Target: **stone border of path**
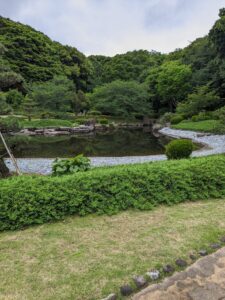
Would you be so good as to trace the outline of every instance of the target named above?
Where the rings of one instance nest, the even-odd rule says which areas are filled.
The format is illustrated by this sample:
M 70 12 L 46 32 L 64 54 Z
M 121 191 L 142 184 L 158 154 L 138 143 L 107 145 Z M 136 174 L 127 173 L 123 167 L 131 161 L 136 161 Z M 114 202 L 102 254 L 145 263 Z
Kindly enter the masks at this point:
M 190 280 L 197 277 L 199 285 L 195 283 L 195 287 L 199 287 L 199 291 L 200 295 L 208 296 L 212 295 L 212 291 L 210 292 L 210 288 L 214 284 L 213 288 L 219 290 L 220 285 L 216 285 L 212 278 L 215 270 L 218 271 L 218 267 L 222 264 L 219 260 L 222 256 L 223 260 L 223 268 L 225 268 L 225 236 L 220 238 L 218 243 L 211 244 L 205 249 L 200 250 L 197 252 L 191 252 L 188 259 L 186 260 L 179 258 L 175 260 L 173 265 L 166 265 L 157 270 L 157 269 L 148 271 L 145 275 L 138 275 L 132 277 L 133 284 L 128 283 L 120 287 L 120 292 L 111 294 L 102 300 L 112 300 L 121 299 L 121 297 L 131 297 L 134 293 L 133 300 L 146 300 L 150 299 L 163 300 L 172 299 L 171 297 L 168 297 L 167 290 L 169 289 L 171 293 L 170 296 L 179 296 L 173 299 L 180 299 L 180 290 L 176 282 L 180 282 L 179 286 L 187 292 L 188 287 L 191 288 Z M 207 276 L 209 280 L 208 286 L 201 288 Z M 213 300 L 214 298 L 201 297 L 193 299 L 208 299 Z M 224 270 L 222 270 L 222 281 L 224 277 Z M 210 278 L 212 283 L 210 286 Z M 189 293 L 193 293 L 192 289 Z M 213 267 L 215 263 L 216 268 Z M 225 291 L 222 287 L 221 290 Z M 161 283 L 159 281 L 163 279 Z M 186 269 L 182 271 L 185 267 Z M 183 297 L 182 299 L 187 299 Z
M 205 145 L 205 147 L 199 150 L 193 152 L 192 157 L 208 156 L 209 155 L 225 153 L 225 135 L 214 135 L 206 133 L 197 132 L 172 129 L 168 127 L 159 130 L 159 133 L 173 138 L 185 138 L 190 139 L 194 142 Z M 150 155 L 148 156 L 139 156 L 117 157 L 92 157 L 91 162 L 92 166 L 111 166 L 129 164 L 142 163 L 158 161 L 166 160 L 167 159 L 165 155 Z M 27 173 L 35 173 L 47 175 L 51 173 L 51 166 L 54 159 L 47 159 L 43 158 L 31 159 L 17 159 L 18 164 L 22 172 Z M 6 162 L 11 171 L 15 171 L 14 170 L 10 160 L 6 158 Z

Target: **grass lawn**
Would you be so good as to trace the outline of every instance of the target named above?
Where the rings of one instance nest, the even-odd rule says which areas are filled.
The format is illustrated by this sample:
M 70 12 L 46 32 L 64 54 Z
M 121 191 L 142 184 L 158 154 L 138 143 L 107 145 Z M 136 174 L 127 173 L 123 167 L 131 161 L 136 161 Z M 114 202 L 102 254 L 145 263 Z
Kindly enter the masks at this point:
M 102 216 L 70 217 L 61 222 L 31 227 L 22 231 L 6 232 L 0 233 L 0 299 L 11 299 L 15 300 L 28 299 L 69 299 L 73 300 L 100 299 L 112 292 L 117 292 L 121 285 L 130 281 L 132 276 L 136 274 L 143 274 L 151 268 L 157 268 L 167 263 L 173 263 L 174 259 L 181 257 L 186 258 L 191 250 L 198 250 L 218 240 L 219 236 L 224 235 L 225 231 L 225 200 L 211 200 L 207 201 L 180 204 L 170 207 L 162 206 L 148 212 L 132 211 L 124 212 L 114 216 Z
M 61 126 L 68 127 L 72 126 L 73 122 L 69 121 L 70 120 L 52 119 L 34 119 L 30 121 L 26 120 L 20 121 L 21 125 L 25 128 L 32 128 L 32 127 L 36 128 L 53 127 L 57 127 Z
M 176 125 L 172 125 L 172 128 L 178 129 L 189 130 L 197 131 L 210 132 L 217 132 L 217 129 L 220 128 L 220 130 L 222 129 L 221 124 L 222 123 L 218 120 L 206 120 L 202 121 L 195 122 L 189 121 L 183 121 L 180 123 Z M 225 127 L 224 130 L 225 132 Z

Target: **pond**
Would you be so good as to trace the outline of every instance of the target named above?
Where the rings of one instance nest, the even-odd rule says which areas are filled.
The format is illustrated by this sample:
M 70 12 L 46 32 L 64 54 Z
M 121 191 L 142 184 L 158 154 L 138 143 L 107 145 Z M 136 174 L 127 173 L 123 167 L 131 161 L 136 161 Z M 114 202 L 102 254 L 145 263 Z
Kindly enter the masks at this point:
M 7 141 L 12 149 L 13 153 L 16 158 L 40 158 L 73 157 L 78 154 L 82 153 L 87 156 L 92 157 L 108 157 L 131 156 L 136 156 L 155 155 L 164 153 L 164 146 L 168 141 L 167 137 L 157 138 L 152 135 L 149 129 L 137 130 L 120 129 L 114 131 L 101 133 L 97 132 L 89 134 L 84 134 L 69 136 L 50 137 L 42 136 L 29 137 L 21 136 L 7 137 Z M 3 153 L 3 148 L 0 148 L 0 152 Z

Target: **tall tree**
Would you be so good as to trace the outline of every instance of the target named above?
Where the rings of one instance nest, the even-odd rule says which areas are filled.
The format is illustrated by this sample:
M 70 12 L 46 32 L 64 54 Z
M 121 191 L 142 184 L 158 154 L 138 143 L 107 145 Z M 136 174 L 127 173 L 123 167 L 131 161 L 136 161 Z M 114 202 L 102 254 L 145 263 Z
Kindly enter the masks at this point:
M 192 73 L 190 67 L 186 65 L 182 64 L 178 61 L 170 61 L 172 62 L 167 62 L 162 65 L 160 72 L 158 76 L 157 89 L 159 95 L 162 99 L 163 103 L 167 104 L 171 112 L 173 112 L 179 102 L 185 99 L 187 95 L 190 88 L 190 81 Z
M 96 88 L 92 94 L 89 94 L 89 97 L 91 106 L 100 111 L 104 114 L 119 116 L 130 117 L 134 115 L 141 115 L 143 116 L 148 114 L 151 112 L 151 108 L 149 100 L 149 96 L 147 90 L 147 86 L 144 84 L 140 84 L 134 81 L 129 81 L 127 82 L 118 80 L 104 85 Z

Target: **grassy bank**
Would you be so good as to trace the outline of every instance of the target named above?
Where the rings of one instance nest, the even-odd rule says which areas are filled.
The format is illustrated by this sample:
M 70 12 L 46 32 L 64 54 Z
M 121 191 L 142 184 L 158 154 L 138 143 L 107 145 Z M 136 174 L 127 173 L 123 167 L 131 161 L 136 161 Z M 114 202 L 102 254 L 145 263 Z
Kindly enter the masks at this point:
M 149 210 L 162 204 L 170 205 L 189 200 L 193 201 L 199 199 L 217 198 L 225 196 L 225 155 L 216 156 L 177 161 L 171 161 L 134 165 L 130 165 L 107 168 L 97 168 L 87 172 L 57 178 L 40 176 L 27 176 L 15 177 L 1 181 L 0 190 L 0 230 L 15 229 L 34 224 L 40 224 L 54 220 L 58 220 L 63 218 L 68 215 L 77 214 L 84 215 L 92 213 L 105 214 L 113 214 L 131 208 L 143 210 Z
M 217 120 L 205 120 L 203 121 L 194 122 L 190 121 L 183 121 L 180 123 L 176 125 L 172 125 L 172 128 L 176 129 L 189 130 L 206 132 L 219 133 L 225 133 L 225 125 L 222 124 L 221 121 Z
M 16 300 L 25 299 L 41 299 L 45 300 L 62 299 L 91 300 L 100 299 L 112 292 L 117 292 L 122 284 L 129 283 L 133 275 L 144 274 L 149 270 L 160 267 L 168 263 L 174 264 L 174 260 L 180 257 L 186 259 L 191 250 L 199 250 L 218 240 L 219 236 L 224 235 L 225 229 L 225 200 L 210 200 L 194 203 L 185 203 L 170 207 L 164 205 L 149 212 L 131 211 L 124 212 L 114 216 L 104 216 L 70 217 L 62 222 L 33 227 L 22 231 L 0 233 L 0 270 L 0 299 L 12 299 Z
M 33 119 L 35 120 L 27 121 L 29 120 L 24 120 L 20 121 L 21 126 L 24 128 L 37 128 L 54 127 L 71 127 L 73 124 L 73 122 L 68 120 L 54 119 Z

